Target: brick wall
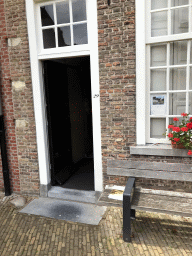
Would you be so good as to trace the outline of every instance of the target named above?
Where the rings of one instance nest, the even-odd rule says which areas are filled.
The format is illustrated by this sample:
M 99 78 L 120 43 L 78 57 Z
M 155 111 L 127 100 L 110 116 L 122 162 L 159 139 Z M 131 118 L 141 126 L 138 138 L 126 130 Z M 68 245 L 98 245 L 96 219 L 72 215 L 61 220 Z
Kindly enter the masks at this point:
M 190 163 L 190 159 L 167 157 L 135 156 L 130 155 L 129 146 L 135 145 L 136 137 L 136 121 L 135 117 L 136 113 L 136 87 L 135 78 L 136 74 L 135 65 L 135 4 L 134 0 L 111 0 L 111 5 L 107 6 L 107 0 L 98 0 L 98 32 L 100 83 L 102 152 L 104 184 L 125 184 L 127 177 L 108 176 L 106 173 L 107 163 L 107 159 L 125 159 L 153 161 L 182 162 Z M 35 124 L 33 108 L 33 100 L 30 67 L 29 52 L 25 6 L 25 0 L 0 0 L 0 47 L 1 52 L 0 61 L 1 82 L 3 103 L 3 111 L 4 111 L 9 161 L 12 187 L 14 192 L 29 193 L 35 194 L 39 193 L 39 178 Z M 148 179 L 137 179 L 137 184 L 147 187 L 166 187 L 170 189 L 182 190 L 188 190 L 192 188 L 191 182 L 171 182 Z M 2 172 L 0 172 L 0 189 L 3 189 Z
M 110 177 L 106 175 L 106 160 L 110 158 L 125 159 L 129 157 L 129 146 L 135 142 L 135 129 L 136 125 L 135 114 L 136 95 L 135 76 L 135 5 L 134 1 L 124 1 L 112 0 L 110 6 L 107 5 L 107 1 L 103 0 L 98 2 L 98 34 L 99 56 L 100 83 L 101 109 L 101 125 L 102 147 L 102 152 L 104 175 L 104 183 L 124 183 L 127 178 L 121 177 Z
M 111 0 L 111 4 L 109 7 L 106 0 L 98 0 L 98 32 L 99 54 L 100 86 L 101 104 L 101 125 L 102 147 L 103 170 L 104 180 L 104 185 L 109 184 L 115 184 L 126 185 L 127 177 L 112 176 L 108 176 L 106 172 L 107 166 L 107 159 L 137 160 L 154 161 L 159 161 L 173 163 L 182 162 L 191 163 L 191 158 L 147 156 L 134 156 L 130 155 L 129 146 L 135 145 L 136 139 L 136 85 L 135 78 L 136 74 L 135 65 L 135 0 Z M 148 179 L 137 179 L 137 185 L 150 188 L 154 187 L 188 191 L 192 189 L 192 182 L 171 181 Z
M 4 120 L 6 131 L 6 135 L 7 153 L 8 157 L 10 174 L 11 182 L 11 189 L 15 192 L 19 192 L 20 190 L 18 163 L 16 143 L 16 139 L 14 123 L 13 103 L 12 99 L 11 80 L 10 72 L 9 59 L 7 44 L 6 18 L 4 11 L 4 1 L 0 0 L 0 14 L 1 12 L 0 21 L 0 79 L 1 95 L 3 108 Z M 1 165 L 0 178 L 1 180 L 0 185 L 0 189 L 3 191 L 4 187 L 2 175 L 2 167 Z
M 14 192 L 29 193 L 35 194 L 39 192 L 39 184 L 38 165 L 36 141 L 35 121 L 34 119 L 33 102 L 29 55 L 29 49 L 27 31 L 27 25 L 25 7 L 25 0 L 0 0 L 1 6 L 0 13 L 3 14 L 3 6 L 5 9 L 5 13 L 4 20 L 2 25 L 1 38 L 3 44 L 3 48 L 1 48 L 1 63 L 3 75 L 1 83 L 2 87 L 3 108 L 6 123 L 8 151 L 12 187 Z

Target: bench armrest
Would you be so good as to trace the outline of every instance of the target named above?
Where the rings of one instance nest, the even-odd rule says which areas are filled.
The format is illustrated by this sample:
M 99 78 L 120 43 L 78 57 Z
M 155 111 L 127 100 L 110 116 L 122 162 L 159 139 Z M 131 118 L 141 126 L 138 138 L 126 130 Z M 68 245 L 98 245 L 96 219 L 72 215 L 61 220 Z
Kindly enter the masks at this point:
M 127 196 L 131 198 L 131 202 L 132 200 L 133 195 L 135 188 L 135 177 L 129 177 L 126 185 L 125 188 L 123 195 L 123 199 L 125 195 L 126 198 Z

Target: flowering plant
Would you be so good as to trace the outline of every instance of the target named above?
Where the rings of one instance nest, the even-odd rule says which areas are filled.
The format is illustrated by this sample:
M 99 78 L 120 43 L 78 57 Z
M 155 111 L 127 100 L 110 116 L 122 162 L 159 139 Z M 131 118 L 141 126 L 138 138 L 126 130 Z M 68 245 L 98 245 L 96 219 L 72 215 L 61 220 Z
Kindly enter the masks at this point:
M 168 136 L 169 140 L 171 140 L 172 144 L 177 144 L 177 145 L 181 144 L 185 147 L 183 148 L 189 149 L 188 154 L 188 155 L 192 155 L 192 117 L 188 118 L 189 114 L 185 113 L 181 113 L 181 116 L 184 118 L 179 126 L 174 125 L 173 123 L 168 125 L 168 127 L 171 131 L 169 132 L 167 136 Z M 173 117 L 173 121 L 179 121 L 179 118 L 175 117 L 174 119 Z

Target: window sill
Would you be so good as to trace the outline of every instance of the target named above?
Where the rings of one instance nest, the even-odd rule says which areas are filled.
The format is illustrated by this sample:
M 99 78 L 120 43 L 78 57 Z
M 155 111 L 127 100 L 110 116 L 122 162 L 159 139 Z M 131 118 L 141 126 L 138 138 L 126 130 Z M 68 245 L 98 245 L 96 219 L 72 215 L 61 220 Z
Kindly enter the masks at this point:
M 192 156 L 187 154 L 188 152 L 188 150 L 186 149 L 172 149 L 171 145 L 169 144 L 147 144 L 143 146 L 130 146 L 130 154 L 133 155 L 141 155 L 166 156 L 186 157 L 192 157 Z

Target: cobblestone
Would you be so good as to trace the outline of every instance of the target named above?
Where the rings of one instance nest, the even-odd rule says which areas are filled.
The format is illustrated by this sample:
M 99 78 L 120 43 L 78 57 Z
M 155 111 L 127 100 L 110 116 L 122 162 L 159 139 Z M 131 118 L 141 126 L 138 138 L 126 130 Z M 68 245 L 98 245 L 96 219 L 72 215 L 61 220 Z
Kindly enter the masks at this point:
M 118 207 L 108 206 L 107 210 L 98 226 L 89 225 L 64 221 L 38 216 L 30 215 L 19 213 L 20 208 L 17 208 L 9 202 L 15 196 L 7 197 L 3 202 L 3 194 L 0 194 L 0 256 L 19 256 L 23 255 L 30 256 L 36 255 L 45 256 L 115 256 L 131 255 L 138 256 L 143 255 L 148 256 L 152 256 L 192 255 L 192 218 L 189 218 L 144 212 L 136 212 L 136 220 L 132 222 L 132 243 L 125 243 L 122 238 L 122 207 Z M 26 197 L 27 204 L 34 198 Z

